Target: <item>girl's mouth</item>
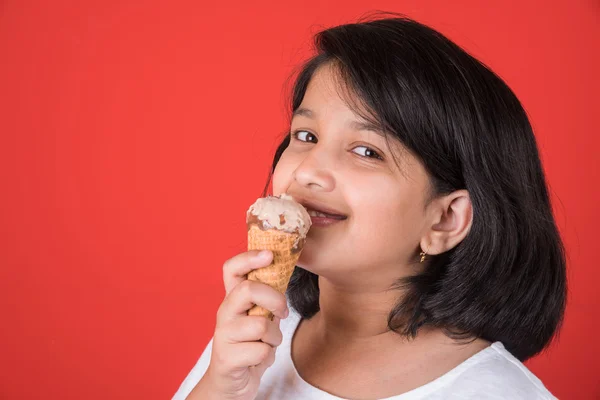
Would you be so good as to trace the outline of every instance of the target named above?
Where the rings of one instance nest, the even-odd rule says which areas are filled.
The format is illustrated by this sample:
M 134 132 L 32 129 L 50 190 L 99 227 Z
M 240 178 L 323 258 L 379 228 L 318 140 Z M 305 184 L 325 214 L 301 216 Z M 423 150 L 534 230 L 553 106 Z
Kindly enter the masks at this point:
M 308 213 L 311 217 L 312 225 L 314 227 L 327 227 L 347 219 L 347 216 L 342 215 L 330 214 L 324 213 L 319 211 L 308 209 Z
M 300 204 L 303 205 L 311 218 L 312 227 L 327 227 L 343 221 L 347 219 L 349 215 L 344 215 L 343 212 L 329 205 L 325 202 L 320 202 L 316 200 L 309 200 L 299 196 L 295 197 Z

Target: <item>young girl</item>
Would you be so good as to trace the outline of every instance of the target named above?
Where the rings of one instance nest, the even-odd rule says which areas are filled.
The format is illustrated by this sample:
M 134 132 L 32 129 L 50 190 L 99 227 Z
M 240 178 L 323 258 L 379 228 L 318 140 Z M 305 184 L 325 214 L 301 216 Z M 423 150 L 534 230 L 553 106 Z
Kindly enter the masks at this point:
M 560 326 L 565 306 L 566 286 L 564 250 L 555 224 L 535 139 L 527 115 L 516 96 L 498 76 L 441 34 L 413 20 L 396 16 L 330 28 L 316 35 L 317 55 L 305 64 L 294 85 L 289 132 L 273 157 L 273 194 L 288 193 L 310 210 L 324 212 L 328 217 L 315 217 L 285 297 L 264 284 L 245 280 L 247 272 L 270 264 L 271 253 L 246 252 L 227 261 L 224 266 L 226 297 L 218 311 L 214 336 L 174 399 L 405 399 L 553 399 L 552 393 L 521 363 L 547 347 Z M 275 320 L 245 314 L 255 303 L 274 312 Z

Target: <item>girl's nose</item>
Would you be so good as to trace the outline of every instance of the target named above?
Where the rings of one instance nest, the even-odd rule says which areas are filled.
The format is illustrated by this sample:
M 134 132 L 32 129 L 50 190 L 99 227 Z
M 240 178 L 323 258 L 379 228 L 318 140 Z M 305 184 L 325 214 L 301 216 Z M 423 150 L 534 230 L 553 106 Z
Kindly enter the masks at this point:
M 317 158 L 315 153 L 311 152 L 297 167 L 294 172 L 294 180 L 300 185 L 306 188 L 306 189 L 327 192 L 332 191 L 335 186 L 335 181 L 330 168 L 328 168 Z

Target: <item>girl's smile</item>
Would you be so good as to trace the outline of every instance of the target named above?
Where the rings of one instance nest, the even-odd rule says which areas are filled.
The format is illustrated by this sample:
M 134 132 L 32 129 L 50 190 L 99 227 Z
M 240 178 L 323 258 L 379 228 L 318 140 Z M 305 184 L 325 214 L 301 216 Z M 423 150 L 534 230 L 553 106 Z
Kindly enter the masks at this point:
M 311 217 L 312 223 L 312 227 L 327 227 L 340 222 L 344 221 L 348 219 L 348 215 L 343 211 L 338 210 L 324 203 L 313 200 L 307 200 L 298 196 L 293 196 L 295 200 L 305 207 Z

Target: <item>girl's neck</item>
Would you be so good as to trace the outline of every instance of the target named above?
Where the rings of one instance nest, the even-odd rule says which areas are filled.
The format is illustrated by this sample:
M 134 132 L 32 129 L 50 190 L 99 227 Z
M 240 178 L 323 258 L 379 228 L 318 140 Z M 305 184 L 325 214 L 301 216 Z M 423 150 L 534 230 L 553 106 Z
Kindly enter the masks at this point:
M 376 338 L 380 339 L 384 337 L 397 334 L 389 331 L 387 320 L 390 313 L 403 293 L 398 290 L 389 290 L 384 287 L 378 288 L 362 286 L 348 286 L 337 285 L 326 279 L 319 277 L 319 285 L 320 295 L 319 299 L 320 311 L 311 319 L 314 329 L 323 335 L 322 339 L 326 341 L 333 340 L 340 340 L 346 342 L 363 342 Z

